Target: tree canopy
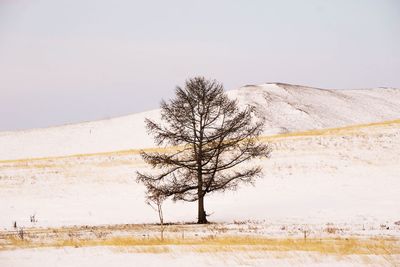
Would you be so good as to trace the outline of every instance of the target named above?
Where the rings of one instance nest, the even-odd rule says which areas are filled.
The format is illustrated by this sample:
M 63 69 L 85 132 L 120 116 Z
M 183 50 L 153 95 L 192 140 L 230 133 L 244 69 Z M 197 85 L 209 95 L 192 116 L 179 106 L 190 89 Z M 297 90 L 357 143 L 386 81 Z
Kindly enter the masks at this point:
M 254 158 L 269 157 L 269 147 L 264 143 L 258 141 L 257 137 L 262 133 L 265 121 L 257 116 L 255 108 L 250 106 L 240 109 L 236 100 L 231 100 L 224 92 L 222 84 L 214 80 L 208 80 L 202 77 L 196 77 L 186 81 L 184 88 L 178 86 L 175 91 L 175 98 L 168 102 L 162 101 L 161 106 L 161 122 L 155 122 L 146 118 L 146 126 L 148 131 L 153 137 L 158 146 L 173 146 L 172 152 L 141 153 L 142 158 L 154 169 L 149 173 L 137 172 L 137 180 L 143 183 L 147 189 L 147 197 L 151 199 L 162 197 L 172 197 L 173 200 L 198 201 L 198 223 L 207 223 L 206 213 L 204 209 L 204 198 L 206 194 L 216 191 L 235 190 L 241 183 L 253 183 L 261 174 L 262 168 L 253 164 L 241 164 Z

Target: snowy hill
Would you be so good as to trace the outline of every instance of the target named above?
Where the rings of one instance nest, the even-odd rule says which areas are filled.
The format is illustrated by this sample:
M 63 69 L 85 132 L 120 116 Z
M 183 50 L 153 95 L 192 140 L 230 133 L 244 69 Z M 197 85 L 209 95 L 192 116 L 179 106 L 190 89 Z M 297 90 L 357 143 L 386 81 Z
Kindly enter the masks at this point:
M 313 129 L 333 128 L 342 126 L 400 119 L 400 90 L 385 88 L 354 90 L 328 90 L 278 83 L 269 83 L 256 86 L 245 86 L 236 90 L 228 91 L 229 96 L 238 100 L 241 105 L 249 104 L 259 107 L 260 112 L 267 120 L 265 135 Z M 155 110 L 111 119 L 40 129 L 12 132 L 0 132 L 0 160 L 7 160 L 71 155 L 137 149 L 154 146 L 152 139 L 147 135 L 144 125 L 144 117 L 157 119 L 159 115 L 159 110 Z
M 266 134 L 309 130 L 314 129 L 333 128 L 356 124 L 362 124 L 396 119 L 400 119 L 400 90 L 387 88 L 347 90 L 330 90 L 278 83 L 279 84 L 267 84 L 256 86 L 246 86 L 240 89 L 229 92 L 231 96 L 238 99 L 240 103 L 253 105 L 259 107 L 267 121 L 266 130 Z
M 379 225 L 393 222 L 400 219 L 399 195 L 400 151 L 400 89 L 328 90 L 282 84 L 265 84 L 257 86 L 247 86 L 227 93 L 233 98 L 237 98 L 241 105 L 249 104 L 258 106 L 268 122 L 263 139 L 273 148 L 271 158 L 257 161 L 264 169 L 263 179 L 258 180 L 255 187 L 244 187 L 235 192 L 211 195 L 206 200 L 207 212 L 216 213 L 209 219 L 217 221 L 248 220 L 264 220 L 299 224 L 316 222 L 320 225 L 331 222 L 368 224 Z M 152 139 L 146 134 L 143 121 L 145 117 L 157 118 L 159 110 L 147 112 L 106 120 L 35 130 L 0 133 L 0 211 L 0 227 L 11 227 L 13 221 L 18 221 L 19 225 L 32 226 L 28 216 L 35 215 L 39 220 L 36 226 L 88 225 L 155 222 L 157 218 L 154 211 L 144 203 L 144 186 L 135 182 L 135 171 L 145 171 L 149 167 L 140 159 L 138 148 L 153 147 Z M 190 221 L 196 218 L 195 203 L 173 203 L 169 200 L 165 206 L 166 221 Z

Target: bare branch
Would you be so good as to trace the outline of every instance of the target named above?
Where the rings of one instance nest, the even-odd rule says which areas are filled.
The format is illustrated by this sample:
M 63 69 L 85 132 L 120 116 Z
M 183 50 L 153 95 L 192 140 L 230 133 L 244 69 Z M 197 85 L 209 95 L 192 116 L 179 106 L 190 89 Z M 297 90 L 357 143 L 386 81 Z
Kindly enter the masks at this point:
M 248 168 L 238 166 L 252 159 L 269 156 L 270 148 L 266 144 L 258 142 L 257 138 L 263 131 L 264 119 L 257 117 L 257 110 L 253 107 L 249 106 L 241 110 L 235 100 L 229 99 L 225 93 L 221 84 L 213 80 L 207 80 L 201 76 L 186 80 L 185 87 L 176 87 L 175 93 L 176 97 L 168 102 L 161 101 L 161 122 L 157 123 L 146 118 L 146 126 L 149 134 L 153 135 L 155 142 L 159 145 L 182 145 L 182 149 L 168 153 L 141 153 L 143 160 L 155 169 L 153 174 L 137 173 L 137 181 L 142 183 L 146 186 L 148 199 L 152 200 L 161 196 L 166 198 L 171 196 L 173 200 L 194 201 L 199 201 L 199 223 L 207 222 L 203 204 L 203 196 L 214 191 L 235 190 L 241 184 L 252 183 L 261 175 L 261 168 L 257 166 Z

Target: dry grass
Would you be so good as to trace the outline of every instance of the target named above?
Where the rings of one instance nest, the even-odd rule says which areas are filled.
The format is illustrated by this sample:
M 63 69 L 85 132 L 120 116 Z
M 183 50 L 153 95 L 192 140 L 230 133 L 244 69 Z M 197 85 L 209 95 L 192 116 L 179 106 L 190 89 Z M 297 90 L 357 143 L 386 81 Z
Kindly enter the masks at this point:
M 187 250 L 200 253 L 223 252 L 246 251 L 276 251 L 283 252 L 294 251 L 317 252 L 324 254 L 347 255 L 353 254 L 362 255 L 389 255 L 400 254 L 400 240 L 393 238 L 336 238 L 310 239 L 280 238 L 274 239 L 251 237 L 242 237 L 238 236 L 193 238 L 189 239 L 172 238 L 161 240 L 157 238 L 114 237 L 102 239 L 82 239 L 78 238 L 62 239 L 45 239 L 37 240 L 31 239 L 21 240 L 14 236 L 9 236 L 0 247 L 0 250 L 47 247 L 84 247 L 105 246 L 116 247 L 122 249 L 128 249 L 135 252 L 142 253 L 165 253 L 170 252 L 170 246 L 179 246 Z
M 349 135 L 357 133 L 361 130 L 369 128 L 393 126 L 400 127 L 400 119 L 394 120 L 374 123 L 353 125 L 349 126 L 334 128 L 311 130 L 299 132 L 294 132 L 282 134 L 273 135 L 269 136 L 264 136 L 257 138 L 261 141 L 266 142 L 273 142 L 282 138 L 299 137 L 315 136 L 344 134 Z M 108 157 L 118 156 L 137 155 L 142 151 L 149 152 L 171 152 L 176 151 L 180 147 L 168 147 L 166 148 L 158 148 L 136 149 L 117 151 L 86 154 L 79 154 L 66 156 L 52 157 L 35 158 L 12 160 L 0 160 L 0 164 L 10 163 L 19 164 L 35 161 L 46 161 L 58 159 L 84 158 L 97 157 L 101 156 Z M 52 166 L 44 166 L 47 167 L 53 167 Z
M 266 136 L 260 137 L 260 140 L 265 141 L 272 141 L 275 139 L 279 139 L 291 137 L 303 137 L 312 136 L 335 135 L 341 135 L 339 134 L 350 135 L 356 133 L 360 133 L 360 130 L 371 128 L 380 127 L 393 126 L 400 127 L 400 119 L 394 120 L 374 123 L 353 125 L 342 127 L 322 129 L 318 129 L 299 132 L 292 132 L 283 134 L 279 134 L 270 136 Z

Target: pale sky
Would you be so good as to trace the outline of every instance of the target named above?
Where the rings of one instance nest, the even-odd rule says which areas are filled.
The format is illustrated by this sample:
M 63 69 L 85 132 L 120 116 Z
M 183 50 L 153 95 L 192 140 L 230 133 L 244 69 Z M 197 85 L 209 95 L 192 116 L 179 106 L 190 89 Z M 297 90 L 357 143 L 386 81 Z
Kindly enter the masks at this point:
M 119 0 L 0 0 L 0 131 L 44 127 L 112 117 L 158 108 L 161 98 L 167 99 L 173 96 L 174 86 L 183 84 L 184 80 L 195 75 L 200 75 L 216 79 L 224 83 L 226 91 L 248 84 L 258 84 L 277 81 L 326 88 L 400 87 L 400 1 L 394 0 L 302 0 L 278 0 L 274 1 L 260 0 L 143 1 Z

